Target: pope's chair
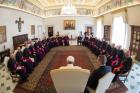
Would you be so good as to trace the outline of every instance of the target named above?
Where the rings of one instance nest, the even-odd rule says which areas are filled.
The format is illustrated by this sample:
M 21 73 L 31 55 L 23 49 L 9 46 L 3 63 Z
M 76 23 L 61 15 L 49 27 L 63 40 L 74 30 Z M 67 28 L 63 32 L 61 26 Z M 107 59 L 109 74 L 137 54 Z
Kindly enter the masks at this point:
M 57 92 L 58 93 L 83 93 L 87 83 L 90 73 L 90 71 L 86 69 L 72 69 L 68 68 L 70 69 L 55 69 L 50 71 L 52 72 L 50 72 L 52 80 L 54 84 L 55 88 Z
M 105 92 L 109 87 L 115 75 L 116 74 L 114 74 L 111 72 L 110 72 L 105 75 L 100 79 L 99 80 L 98 85 L 96 89 L 97 90 L 94 90 L 89 87 L 86 88 L 88 89 L 90 93 L 105 93 Z

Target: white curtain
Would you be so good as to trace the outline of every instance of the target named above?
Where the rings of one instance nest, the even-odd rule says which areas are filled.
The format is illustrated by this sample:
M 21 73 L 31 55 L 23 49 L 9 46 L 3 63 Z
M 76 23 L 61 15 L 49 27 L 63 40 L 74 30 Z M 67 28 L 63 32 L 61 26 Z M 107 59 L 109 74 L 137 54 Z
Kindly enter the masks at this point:
M 103 37 L 103 24 L 102 19 L 98 19 L 97 22 L 97 29 L 96 36 L 98 39 L 102 39 Z
M 124 16 L 120 15 L 117 16 L 114 16 L 113 21 L 113 25 L 112 38 L 112 43 L 115 43 L 115 45 L 120 45 L 123 47 L 121 48 L 125 48 L 126 42 L 125 38 L 126 40 L 126 26 Z

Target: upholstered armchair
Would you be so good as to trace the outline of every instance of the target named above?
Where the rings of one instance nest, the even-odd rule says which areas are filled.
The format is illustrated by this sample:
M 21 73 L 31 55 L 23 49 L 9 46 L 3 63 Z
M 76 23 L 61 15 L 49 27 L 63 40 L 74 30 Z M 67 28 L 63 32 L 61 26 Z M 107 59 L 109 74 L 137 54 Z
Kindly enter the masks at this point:
M 55 88 L 57 92 L 58 93 L 83 93 L 85 89 L 90 73 L 90 71 L 86 69 L 79 69 L 70 68 L 66 69 L 55 69 L 50 71 L 52 72 L 50 72 L 52 80 L 54 84 Z
M 109 87 L 115 75 L 116 74 L 114 74 L 111 72 L 108 73 L 100 79 L 99 80 L 98 85 L 96 89 L 97 90 L 94 90 L 89 87 L 86 88 L 88 89 L 90 93 L 105 93 L 105 92 Z

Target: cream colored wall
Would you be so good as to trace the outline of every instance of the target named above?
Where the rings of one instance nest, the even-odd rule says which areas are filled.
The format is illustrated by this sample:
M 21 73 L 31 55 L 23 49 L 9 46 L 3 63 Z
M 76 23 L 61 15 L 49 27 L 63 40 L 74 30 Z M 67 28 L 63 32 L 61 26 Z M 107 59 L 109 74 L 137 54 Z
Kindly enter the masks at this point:
M 92 26 L 93 28 L 93 32 L 94 30 L 94 25 L 95 21 L 94 23 L 95 19 L 94 21 L 95 18 L 88 16 L 53 16 L 55 17 L 50 17 L 46 18 L 44 22 L 45 22 L 46 30 L 46 32 L 48 31 L 48 27 L 51 26 L 55 27 L 54 28 L 54 37 L 58 31 L 60 35 L 67 35 L 71 36 L 72 34 L 73 38 L 76 38 L 81 31 L 84 33 L 85 31 L 85 27 L 88 26 Z M 64 20 L 75 20 L 75 30 L 64 30 Z M 48 34 L 48 33 L 45 33 L 47 34 Z
M 6 48 L 10 48 L 12 51 L 13 47 L 13 36 L 21 35 L 24 34 L 28 34 L 29 39 L 34 38 L 34 35 L 31 35 L 31 25 L 35 25 L 35 37 L 37 37 L 42 38 L 43 36 L 44 28 L 43 19 L 39 17 L 29 14 L 25 13 L 21 11 L 11 9 L 5 8 L 0 8 L 0 24 L 1 26 L 4 25 L 6 26 L 7 40 L 8 41 L 2 44 L 0 44 L 0 51 L 1 51 L 5 48 L 3 47 L 5 44 Z M 15 24 L 15 20 L 18 20 L 19 17 L 23 18 L 21 19 L 24 20 L 24 24 L 22 24 L 22 28 L 20 33 L 18 30 L 18 26 L 19 25 Z M 39 33 L 38 29 L 38 26 L 42 26 L 42 29 Z
M 128 8 L 127 7 L 128 20 L 128 24 L 131 25 L 136 25 L 140 26 L 140 4 L 139 6 L 135 6 Z
M 140 4 L 139 6 L 135 6 L 127 8 L 127 14 L 128 28 L 128 35 L 127 46 L 130 46 L 131 36 L 131 25 L 133 25 L 140 26 Z
M 129 48 L 131 39 L 131 25 L 135 25 L 140 26 L 140 6 L 135 6 L 127 8 L 125 12 L 126 12 L 126 16 L 125 14 L 126 20 L 126 25 L 127 29 L 126 27 L 127 33 L 127 34 L 126 48 Z M 103 25 L 111 25 L 111 29 L 112 28 L 113 20 L 112 22 L 113 16 L 113 15 L 118 13 L 123 11 L 116 11 L 118 12 L 109 13 L 102 16 L 103 18 Z
M 103 16 L 103 24 L 106 25 L 112 25 L 112 14 L 110 13 L 106 14 Z
M 109 14 L 105 14 L 103 17 L 103 25 L 110 25 L 111 26 L 110 37 L 111 39 L 112 35 L 112 20 L 113 18 L 112 13 L 107 13 Z

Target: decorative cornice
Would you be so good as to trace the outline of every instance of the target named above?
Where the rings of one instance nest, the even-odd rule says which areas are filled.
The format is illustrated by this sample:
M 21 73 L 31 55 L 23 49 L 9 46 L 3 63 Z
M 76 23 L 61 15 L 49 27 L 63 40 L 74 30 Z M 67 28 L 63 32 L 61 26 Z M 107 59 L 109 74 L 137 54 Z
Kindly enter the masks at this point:
M 48 18 L 59 17 L 94 17 L 90 15 L 53 15 L 51 16 L 47 16 L 44 18 Z
M 102 10 L 100 14 L 99 13 L 100 8 L 104 7 L 105 5 L 111 2 L 111 0 L 99 0 L 98 4 L 97 2 L 98 5 L 96 7 L 92 6 L 80 5 L 82 6 L 76 5 L 75 5 L 77 9 L 88 9 L 94 12 L 94 14 L 90 15 L 82 15 L 84 14 L 80 15 L 75 15 L 78 16 L 84 16 L 95 17 L 99 17 L 105 14 L 116 11 L 122 9 L 129 7 L 140 5 L 140 0 L 139 2 L 135 2 L 129 3 L 125 5 L 115 7 L 111 7 L 111 8 L 102 12 Z M 67 16 L 65 15 L 50 15 L 52 16 L 45 15 L 45 10 L 46 12 L 50 10 L 50 11 L 54 9 L 59 10 L 60 8 L 60 11 L 63 4 L 62 5 L 54 6 L 56 7 L 53 6 L 49 7 L 46 9 L 42 10 L 42 13 L 44 13 L 44 15 L 40 15 L 29 11 L 24 9 L 22 9 L 18 7 L 10 5 L 8 5 L 0 4 L 0 8 L 6 8 L 15 10 L 24 12 L 38 17 L 43 18 L 51 17 L 60 16 Z
M 110 0 L 101 0 L 96 4 L 95 9 L 97 9 L 101 7 L 107 3 L 112 1 Z
M 102 13 L 98 15 L 99 14 L 97 14 L 92 17 L 99 17 L 104 15 L 108 13 L 109 13 L 123 9 L 134 6 L 140 5 L 140 3 L 134 3 L 134 4 L 122 6 L 120 7 L 114 8 L 106 12 Z
M 13 6 L 9 6 L 1 4 L 0 3 L 0 8 L 6 8 L 15 10 L 23 12 L 29 14 L 42 18 L 44 18 L 46 17 L 33 13 L 23 9 L 18 8 Z
M 44 10 L 50 10 L 57 9 L 61 9 L 63 6 L 63 4 L 59 5 L 61 4 L 54 6 L 49 6 Z M 93 7 L 95 6 L 84 5 L 80 5 L 74 4 L 75 7 L 78 8 L 91 9 L 95 8 Z
M 45 10 L 45 6 L 40 3 L 39 1 L 35 0 L 27 0 L 26 3 L 27 1 L 39 8 L 43 10 L 44 8 Z

